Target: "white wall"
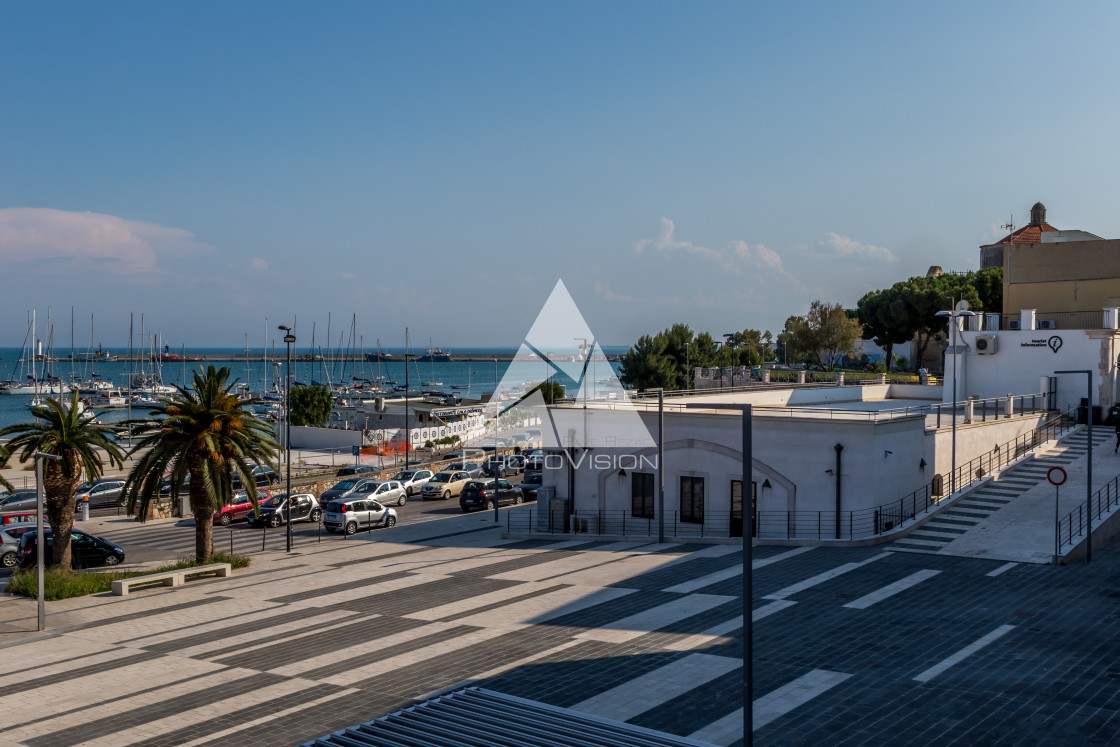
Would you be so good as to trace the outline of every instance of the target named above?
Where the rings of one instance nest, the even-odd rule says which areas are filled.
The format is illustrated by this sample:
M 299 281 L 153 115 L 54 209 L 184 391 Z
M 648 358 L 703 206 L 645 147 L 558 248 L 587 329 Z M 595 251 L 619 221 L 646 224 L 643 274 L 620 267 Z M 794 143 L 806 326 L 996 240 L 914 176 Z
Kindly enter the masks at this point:
M 970 348 L 958 360 L 958 400 L 974 395 L 982 398 L 1040 392 L 1040 376 L 1053 376 L 1055 371 L 1088 369 L 1093 371 L 1094 404 L 1110 405 L 1120 397 L 1117 391 L 1116 361 L 1120 346 L 1120 335 L 1108 330 L 1024 330 L 991 332 L 962 332 L 960 340 Z M 1058 402 L 1076 406 L 1086 394 L 1085 375 L 1063 375 L 1058 377 Z M 998 351 L 992 355 L 976 354 L 975 341 L 977 335 L 993 335 L 998 339 Z M 945 390 L 951 392 L 952 356 L 947 354 Z M 1048 344 L 1052 337 L 1060 339 L 1061 344 L 1056 351 Z

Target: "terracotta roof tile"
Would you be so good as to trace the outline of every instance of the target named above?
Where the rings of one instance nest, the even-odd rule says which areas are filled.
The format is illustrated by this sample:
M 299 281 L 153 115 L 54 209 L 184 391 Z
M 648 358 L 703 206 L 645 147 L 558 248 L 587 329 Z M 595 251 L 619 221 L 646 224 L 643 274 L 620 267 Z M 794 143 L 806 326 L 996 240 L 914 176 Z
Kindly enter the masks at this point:
M 1025 243 L 1039 243 L 1041 240 L 1041 233 L 1060 230 L 1047 223 L 1043 223 L 1039 225 L 1028 225 L 1012 233 L 995 243 L 1000 244 Z

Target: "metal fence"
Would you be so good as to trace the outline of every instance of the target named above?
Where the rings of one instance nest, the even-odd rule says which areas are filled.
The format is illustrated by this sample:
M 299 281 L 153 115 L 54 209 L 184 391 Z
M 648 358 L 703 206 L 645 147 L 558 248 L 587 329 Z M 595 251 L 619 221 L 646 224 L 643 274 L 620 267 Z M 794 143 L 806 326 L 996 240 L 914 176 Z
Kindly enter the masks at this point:
M 1120 476 L 1118 476 L 1097 491 L 1090 500 L 1088 506 L 1082 503 L 1060 520 L 1058 526 L 1059 546 L 1071 545 L 1075 538 L 1085 537 L 1087 526 L 1086 516 L 1091 515 L 1098 521 L 1115 506 L 1120 506 Z
M 507 532 L 529 534 L 579 534 L 617 536 L 656 537 L 659 532 L 659 521 L 656 515 L 636 516 L 632 512 L 619 510 L 611 511 L 599 510 L 595 511 L 576 511 L 565 517 L 547 522 L 544 527 L 540 527 L 540 518 L 533 512 L 506 512 Z M 743 536 L 743 521 L 740 512 L 707 513 L 700 519 L 690 517 L 686 520 L 679 511 L 666 511 L 665 516 L 664 534 L 677 538 L 722 538 Z M 548 510 L 542 503 L 537 510 Z
M 1104 325 L 1104 311 L 1100 310 L 1051 312 L 1043 311 L 1035 311 L 1035 331 L 1042 331 L 1058 329 L 1063 330 L 1076 330 L 1101 329 Z M 1020 313 L 1000 315 L 999 330 L 1020 330 L 1022 322 Z
M 1040 425 L 1032 431 L 998 445 L 994 449 L 957 466 L 955 473 L 951 471 L 936 475 L 922 487 L 892 502 L 871 508 L 847 511 L 759 511 L 754 514 L 754 537 L 774 539 L 860 539 L 880 535 L 928 513 L 957 490 L 961 490 L 1076 426 L 1075 410 L 1071 408 Z M 557 520 L 554 516 L 543 522 L 534 512 L 507 513 L 507 531 L 528 534 L 581 534 L 619 536 L 655 536 L 659 533 L 657 516 L 636 516 L 631 511 L 575 511 Z M 665 513 L 665 532 L 668 537 L 743 537 L 743 521 L 740 512 L 707 513 L 701 518 L 691 517 L 686 521 L 679 511 Z M 1120 494 L 1114 488 L 1107 500 L 1120 503 Z M 548 509 L 542 505 L 537 511 Z
M 961 490 L 1022 456 L 1033 449 L 1061 435 L 1076 426 L 1075 411 L 1071 409 L 1042 424 L 1032 431 L 998 445 L 994 449 L 957 466 L 956 470 L 937 475 L 922 487 L 890 503 L 871 508 L 844 512 L 761 512 L 757 513 L 756 536 L 764 538 L 808 538 L 857 539 L 875 536 L 892 530 L 929 512 L 954 492 Z

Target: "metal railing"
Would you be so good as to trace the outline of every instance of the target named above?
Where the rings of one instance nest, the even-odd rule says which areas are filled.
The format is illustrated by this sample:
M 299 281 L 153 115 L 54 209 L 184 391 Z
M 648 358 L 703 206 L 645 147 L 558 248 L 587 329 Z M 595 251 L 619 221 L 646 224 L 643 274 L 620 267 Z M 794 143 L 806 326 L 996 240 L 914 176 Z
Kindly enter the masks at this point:
M 638 516 L 629 511 L 619 510 L 596 510 L 592 511 L 576 511 L 558 520 L 549 521 L 547 526 L 543 528 L 536 522 L 540 518 L 533 512 L 506 512 L 507 532 L 529 534 L 587 534 L 592 535 L 654 537 L 659 534 L 659 523 L 656 515 Z M 680 511 L 666 511 L 665 516 L 665 535 L 679 538 L 716 538 L 743 537 L 743 521 L 739 512 L 706 513 L 701 519 L 691 518 L 686 520 Z M 537 510 L 547 510 L 546 506 L 540 506 Z
M 872 508 L 843 512 L 758 512 L 758 529 L 755 536 L 775 538 L 857 539 L 879 535 L 892 530 L 929 512 L 950 496 L 953 486 L 960 491 L 1046 442 L 1054 439 L 1076 426 L 1074 410 L 1070 409 L 1040 425 L 1032 431 L 998 445 L 994 449 L 957 466 L 954 481 L 952 471 L 935 475 L 930 482 L 895 501 Z
M 754 514 L 754 537 L 775 539 L 858 539 L 876 536 L 892 530 L 929 512 L 950 496 L 953 484 L 959 491 L 1075 427 L 1075 410 L 1071 408 L 1040 425 L 1032 431 L 1009 440 L 957 467 L 954 481 L 952 471 L 936 475 L 927 484 L 895 501 L 875 507 L 848 511 L 759 511 Z M 530 534 L 582 534 L 620 536 L 655 536 L 658 532 L 657 515 L 639 516 L 624 510 L 575 511 L 559 522 L 551 518 L 541 529 L 536 512 L 507 512 L 507 531 Z M 739 512 L 707 512 L 700 521 L 685 521 L 678 511 L 666 512 L 665 532 L 669 537 L 743 537 L 742 519 Z M 1114 489 L 1107 500 L 1120 503 L 1120 492 Z M 536 510 L 548 510 L 542 506 Z
M 1035 331 L 1041 332 L 1058 329 L 1063 330 L 1077 330 L 1100 329 L 1104 327 L 1104 310 L 1089 310 L 1085 311 L 1065 311 L 1057 312 L 1035 311 Z M 1020 313 L 1000 315 L 999 330 L 1021 329 L 1022 320 Z
M 1086 515 L 1090 514 L 1098 521 L 1115 506 L 1120 506 L 1120 474 L 1093 494 L 1088 505 L 1081 503 L 1060 520 L 1058 526 L 1059 543 L 1061 547 L 1072 544 L 1075 538 L 1084 537 L 1086 532 Z

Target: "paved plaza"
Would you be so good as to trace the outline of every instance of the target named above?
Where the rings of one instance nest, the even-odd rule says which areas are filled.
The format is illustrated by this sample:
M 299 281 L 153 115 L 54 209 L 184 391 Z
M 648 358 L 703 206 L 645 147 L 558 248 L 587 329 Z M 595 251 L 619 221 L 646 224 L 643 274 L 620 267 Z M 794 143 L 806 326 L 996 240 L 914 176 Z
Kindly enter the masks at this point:
M 489 516 L 471 515 L 372 533 L 347 542 L 303 543 L 292 556 L 266 551 L 232 579 L 192 581 L 182 589 L 152 588 L 125 598 L 102 596 L 49 604 L 49 634 L 33 634 L 34 601 L 8 597 L 0 604 L 1 640 L 9 665 L 0 679 L 0 726 L 11 745 L 291 745 L 383 715 L 466 684 L 719 745 L 741 744 L 741 551 L 737 546 L 503 539 Z M 755 548 L 755 734 L 758 744 L 1110 744 L 1120 740 L 1120 637 L 1120 551 L 1112 543 L 1099 549 L 1092 564 L 1057 567 L 869 548 Z

